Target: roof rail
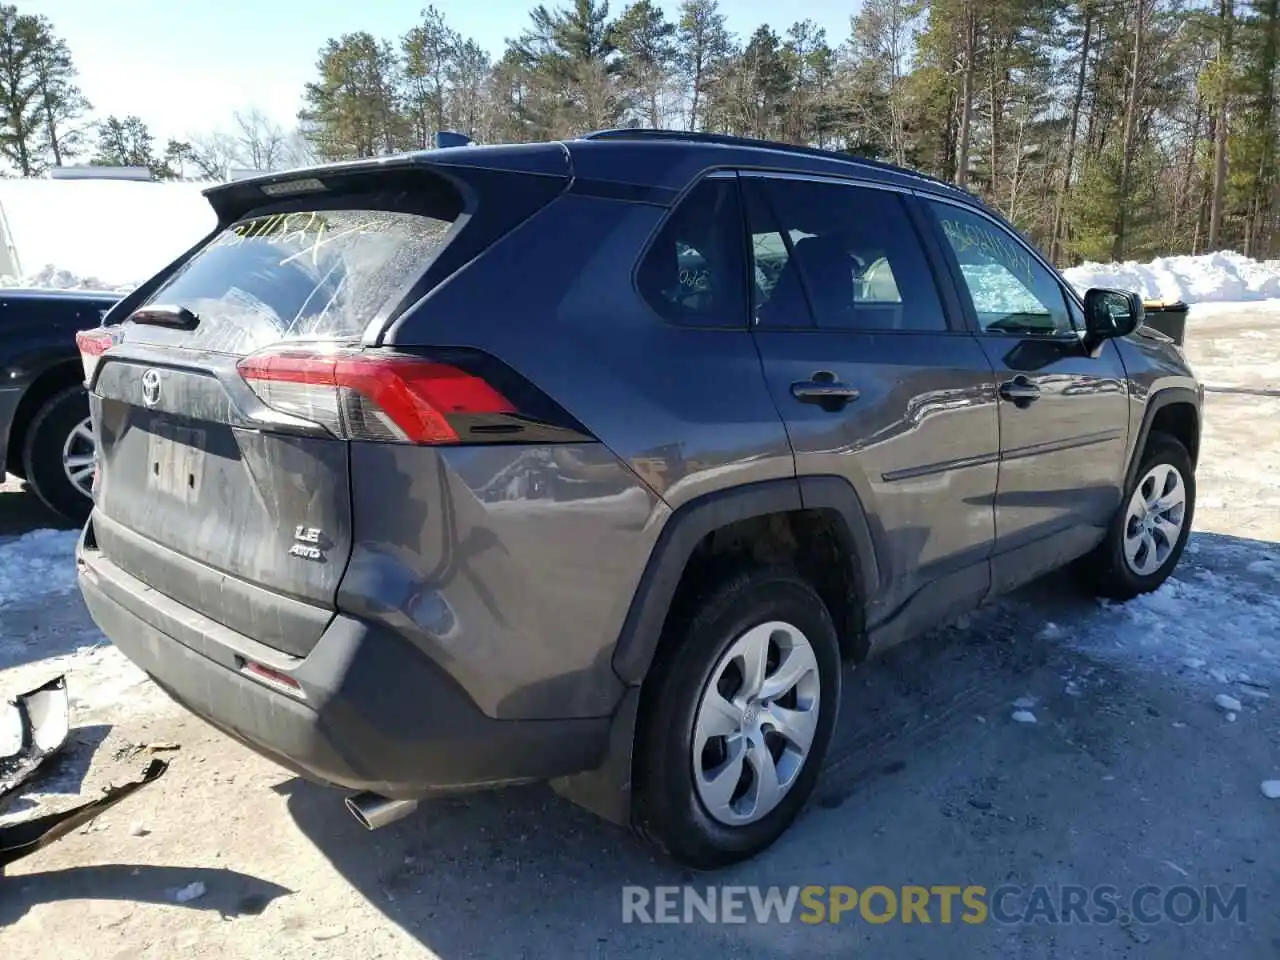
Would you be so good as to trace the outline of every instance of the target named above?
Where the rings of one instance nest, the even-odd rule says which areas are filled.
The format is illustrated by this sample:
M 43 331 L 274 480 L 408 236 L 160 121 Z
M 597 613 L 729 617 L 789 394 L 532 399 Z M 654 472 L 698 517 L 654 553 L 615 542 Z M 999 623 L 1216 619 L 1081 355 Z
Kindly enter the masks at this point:
M 712 144 L 779 151 L 851 163 L 892 172 L 920 179 L 975 200 L 974 194 L 956 185 L 921 172 L 882 161 L 842 152 L 769 140 L 721 134 L 652 128 L 616 128 L 591 132 L 581 136 L 585 140 L 656 140 Z

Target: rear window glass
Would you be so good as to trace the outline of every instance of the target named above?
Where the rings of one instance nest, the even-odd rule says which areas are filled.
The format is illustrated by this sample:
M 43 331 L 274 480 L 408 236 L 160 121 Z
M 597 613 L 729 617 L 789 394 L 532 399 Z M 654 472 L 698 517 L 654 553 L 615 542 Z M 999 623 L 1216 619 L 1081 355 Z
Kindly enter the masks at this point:
M 333 209 L 270 214 L 242 220 L 216 236 L 150 298 L 151 303 L 184 306 L 201 319 L 194 331 L 181 337 L 185 345 L 221 352 L 246 353 L 281 340 L 342 340 L 359 338 L 378 312 L 420 275 L 443 242 L 452 222 L 411 213 L 368 209 Z M 131 331 L 130 339 L 172 340 L 171 331 L 140 326 Z

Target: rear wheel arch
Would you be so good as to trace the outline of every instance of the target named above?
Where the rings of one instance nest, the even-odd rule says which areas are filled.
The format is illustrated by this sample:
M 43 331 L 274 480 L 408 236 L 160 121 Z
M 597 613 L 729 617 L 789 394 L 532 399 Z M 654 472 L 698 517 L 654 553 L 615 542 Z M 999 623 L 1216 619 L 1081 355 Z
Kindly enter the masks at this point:
M 843 656 L 859 659 L 867 652 L 864 620 L 866 599 L 878 583 L 878 569 L 868 521 L 854 488 L 843 477 L 807 477 L 765 481 L 705 495 L 680 507 L 668 520 L 638 585 L 612 658 L 613 669 L 627 686 L 612 719 L 606 756 L 597 769 L 551 781 L 557 792 L 611 822 L 630 827 L 636 737 L 653 685 L 645 682 L 659 658 L 669 616 L 680 616 L 681 605 L 707 576 L 728 577 L 747 564 L 759 565 L 762 557 L 707 550 L 718 534 L 725 545 L 741 544 L 752 531 L 769 531 L 766 552 L 786 542 L 788 530 L 793 541 L 812 544 L 819 549 L 790 561 L 804 576 L 811 577 L 836 626 Z M 816 561 L 832 548 L 839 550 L 840 561 L 821 572 Z M 788 563 L 787 557 L 763 558 Z
M 833 613 L 845 655 L 858 658 L 865 653 L 863 614 L 865 602 L 878 585 L 878 568 L 867 518 L 852 486 L 841 477 L 809 477 L 756 483 L 707 495 L 682 506 L 667 522 L 637 588 L 613 656 L 613 667 L 626 685 L 642 684 L 656 656 L 668 617 L 700 582 L 742 562 L 790 564 L 810 579 Z

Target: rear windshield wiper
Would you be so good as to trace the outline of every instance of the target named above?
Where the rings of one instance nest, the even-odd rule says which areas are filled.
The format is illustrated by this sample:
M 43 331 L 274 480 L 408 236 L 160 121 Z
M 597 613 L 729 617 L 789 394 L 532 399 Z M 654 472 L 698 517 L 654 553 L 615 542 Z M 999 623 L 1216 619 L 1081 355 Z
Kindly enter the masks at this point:
M 194 330 L 200 322 L 199 316 L 186 307 L 178 305 L 154 304 L 137 308 L 127 319 L 135 323 L 168 327 L 185 330 Z

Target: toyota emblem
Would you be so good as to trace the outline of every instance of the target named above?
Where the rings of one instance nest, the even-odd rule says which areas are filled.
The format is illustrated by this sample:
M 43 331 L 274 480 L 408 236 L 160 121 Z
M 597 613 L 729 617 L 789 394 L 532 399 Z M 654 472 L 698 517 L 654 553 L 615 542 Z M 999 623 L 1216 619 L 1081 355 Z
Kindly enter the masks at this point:
M 155 405 L 159 400 L 161 385 L 161 379 L 157 369 L 147 369 L 142 375 L 141 381 L 144 402 L 149 407 Z

